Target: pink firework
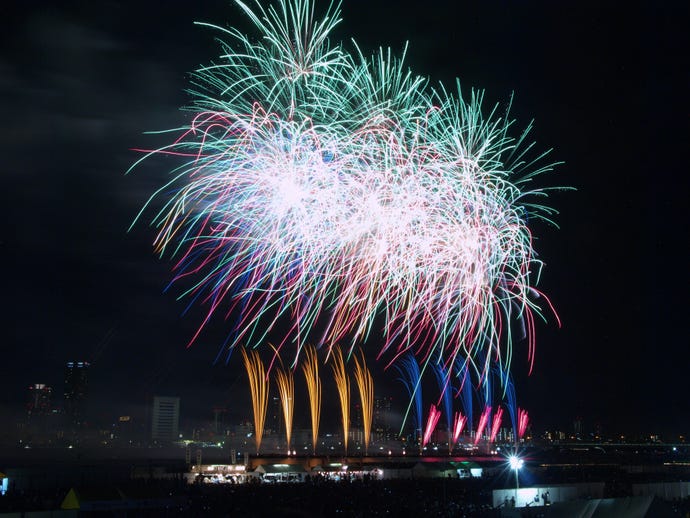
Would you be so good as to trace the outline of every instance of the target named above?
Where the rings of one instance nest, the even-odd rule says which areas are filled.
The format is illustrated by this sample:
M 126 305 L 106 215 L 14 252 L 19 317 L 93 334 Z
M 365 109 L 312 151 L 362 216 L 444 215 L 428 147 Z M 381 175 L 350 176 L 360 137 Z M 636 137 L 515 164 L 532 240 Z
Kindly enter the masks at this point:
M 455 415 L 452 440 L 455 447 L 465 426 L 467 421 L 467 417 L 462 415 L 462 413 L 458 411 Z
M 502 422 L 503 412 L 503 408 L 499 407 L 496 412 L 493 419 L 489 441 L 492 443 L 494 442 L 500 428 Z
M 518 438 L 520 441 L 524 437 L 527 427 L 529 423 L 529 419 L 527 411 L 523 409 L 518 409 Z
M 422 447 L 425 447 L 428 443 L 435 428 L 441 416 L 441 412 L 436 406 L 432 404 L 430 408 L 429 415 L 427 423 L 423 437 Z
M 491 406 L 486 406 L 480 417 L 475 437 L 474 444 L 477 445 L 480 440 L 485 428 L 486 428 L 489 418 L 491 414 Z

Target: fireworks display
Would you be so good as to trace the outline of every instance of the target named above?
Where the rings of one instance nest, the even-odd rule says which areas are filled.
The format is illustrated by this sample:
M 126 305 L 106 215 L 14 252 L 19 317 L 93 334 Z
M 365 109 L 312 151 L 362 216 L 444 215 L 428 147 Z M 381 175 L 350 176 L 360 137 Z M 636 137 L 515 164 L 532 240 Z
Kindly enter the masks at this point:
M 410 399 L 403 421 L 403 427 L 408 417 L 411 413 L 415 434 L 422 434 L 422 396 L 421 373 L 419 366 L 415 358 L 410 353 L 401 358 L 395 366 L 401 376 L 398 380 L 404 384 Z
M 493 417 L 489 439 L 490 444 L 491 443 L 495 442 L 497 436 L 500 429 L 502 423 L 503 413 L 503 408 L 499 407 L 496 411 Z
M 291 448 L 292 428 L 293 424 L 294 406 L 294 375 L 292 371 L 284 369 L 281 364 L 276 370 L 276 383 L 278 390 L 284 419 L 287 447 L 288 453 Z
M 428 415 L 427 422 L 422 439 L 419 447 L 423 449 L 429 442 L 439 420 L 441 415 L 441 411 L 434 405 L 432 404 Z
M 483 93 L 474 91 L 464 98 L 460 89 L 431 88 L 426 79 L 413 75 L 400 60 L 384 49 L 367 58 L 355 44 L 353 53 L 328 39 L 340 16 L 334 3 L 317 19 L 311 0 L 278 0 L 274 7 L 251 7 L 236 1 L 255 27 L 257 38 L 233 29 L 216 28 L 224 39 L 220 61 L 196 70 L 191 89 L 194 96 L 191 121 L 170 145 L 145 155 L 173 155 L 181 162 L 145 208 L 160 198 L 162 205 L 152 220 L 159 231 L 154 244 L 159 254 L 177 257 L 175 281 L 187 279 L 185 295 L 204 303 L 207 312 L 192 342 L 216 312 L 222 312 L 236 321 L 229 335 L 230 345 L 262 346 L 270 334 L 279 334 L 277 349 L 294 342 L 297 356 L 307 341 L 328 348 L 344 343 L 350 352 L 374 332 L 381 335 L 380 353 L 391 353 L 391 364 L 406 351 L 413 351 L 420 363 L 441 363 L 448 369 L 468 360 L 484 371 L 492 361 L 508 367 L 511 357 L 511 322 L 519 321 L 526 331 L 528 357 L 533 355 L 534 316 L 542 313 L 534 298 L 547 302 L 534 287 L 542 265 L 533 252 L 528 220 L 549 219 L 554 211 L 538 202 L 547 192 L 533 185 L 534 176 L 552 169 L 525 139 L 529 128 L 513 137 L 507 110 L 482 109 Z
M 522 439 L 526 432 L 529 423 L 529 419 L 528 412 L 523 409 L 518 409 L 518 417 L 517 438 Z
M 248 378 L 252 403 L 254 419 L 254 432 L 257 455 L 260 449 L 264 431 L 264 426 L 268 404 L 269 384 L 264 365 L 257 351 L 253 350 L 248 352 L 242 347 L 242 354 Z
M 491 416 L 491 407 L 487 405 L 480 416 L 476 431 L 476 434 L 474 440 L 474 444 L 477 445 L 480 441 Z
M 442 364 L 435 364 L 433 370 L 441 393 L 440 400 L 437 406 L 440 406 L 441 402 L 443 403 L 443 411 L 442 412 L 446 421 L 446 428 L 449 432 L 453 427 L 453 415 L 452 402 L 453 390 L 450 377 L 451 371 L 444 368 Z M 453 442 L 448 440 L 449 449 L 452 449 Z
M 467 417 L 463 416 L 461 412 L 456 412 L 455 415 L 453 429 L 452 438 L 451 445 L 449 446 L 450 452 L 456 446 L 464 429 L 467 422 Z
M 347 456 L 348 441 L 349 437 L 350 415 L 350 381 L 345 367 L 345 363 L 340 348 L 336 347 L 332 349 L 332 360 L 331 364 L 340 402 L 342 427 L 343 433 L 343 442 L 345 453 Z
M 302 368 L 307 386 L 310 410 L 312 435 L 312 452 L 315 454 L 318 442 L 318 437 L 320 418 L 322 390 L 319 374 L 318 356 L 316 350 L 312 345 L 305 348 L 305 357 Z
M 368 454 L 369 446 L 371 438 L 371 430 L 373 414 L 374 398 L 374 383 L 372 375 L 367 366 L 363 352 L 361 355 L 361 363 L 355 355 L 354 360 L 355 364 L 354 373 L 355 379 L 359 390 L 361 407 L 363 430 L 364 438 L 365 454 Z

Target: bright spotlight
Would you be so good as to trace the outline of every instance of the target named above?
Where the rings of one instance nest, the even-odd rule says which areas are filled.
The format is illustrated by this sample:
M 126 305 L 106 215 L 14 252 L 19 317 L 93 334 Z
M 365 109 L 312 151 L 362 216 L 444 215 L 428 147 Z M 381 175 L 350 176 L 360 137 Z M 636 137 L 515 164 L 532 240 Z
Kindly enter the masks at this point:
M 516 470 L 516 471 L 522 468 L 524 464 L 524 460 L 514 455 L 512 455 L 508 458 L 509 464 L 511 469 Z

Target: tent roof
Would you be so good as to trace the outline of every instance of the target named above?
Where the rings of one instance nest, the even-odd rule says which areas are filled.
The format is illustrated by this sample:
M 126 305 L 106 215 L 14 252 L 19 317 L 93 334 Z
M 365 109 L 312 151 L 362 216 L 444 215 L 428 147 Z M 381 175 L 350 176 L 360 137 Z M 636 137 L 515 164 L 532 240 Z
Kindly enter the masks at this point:
M 79 500 L 74 489 L 72 487 L 63 500 L 60 507 L 61 509 L 66 510 L 80 509 Z

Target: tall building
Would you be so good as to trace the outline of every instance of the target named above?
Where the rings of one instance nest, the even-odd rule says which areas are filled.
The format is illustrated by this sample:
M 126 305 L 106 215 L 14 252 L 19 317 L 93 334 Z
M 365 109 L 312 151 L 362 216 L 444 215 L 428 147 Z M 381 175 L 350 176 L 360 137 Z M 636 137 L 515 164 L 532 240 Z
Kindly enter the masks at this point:
M 83 421 L 84 404 L 88 393 L 88 369 L 90 365 L 88 362 L 77 362 L 71 361 L 66 363 L 64 383 L 64 409 L 66 414 L 73 424 L 78 425 Z
M 372 429 L 375 441 L 383 441 L 391 439 L 393 435 L 392 426 L 391 428 L 390 419 L 393 397 L 375 397 L 372 420 Z
M 225 422 L 227 414 L 227 408 L 220 406 L 213 407 L 214 421 L 214 427 L 213 431 L 215 435 L 225 434 Z
M 153 402 L 152 423 L 152 439 L 157 440 L 177 440 L 179 432 L 179 421 L 180 397 L 172 397 L 154 396 Z
M 51 401 L 52 395 L 52 388 L 47 385 L 39 383 L 29 385 L 28 394 L 27 409 L 28 417 L 37 416 L 44 416 L 50 413 L 52 409 Z

